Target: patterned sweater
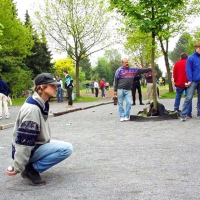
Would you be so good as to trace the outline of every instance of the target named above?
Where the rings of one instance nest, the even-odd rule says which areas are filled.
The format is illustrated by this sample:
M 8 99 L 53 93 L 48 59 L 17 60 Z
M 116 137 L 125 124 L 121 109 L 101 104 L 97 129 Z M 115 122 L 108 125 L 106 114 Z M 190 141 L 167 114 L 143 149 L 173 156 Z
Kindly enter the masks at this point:
M 12 156 L 12 157 L 14 161 L 14 167 L 17 172 L 21 172 L 26 168 L 24 167 L 28 164 L 29 160 L 33 153 L 36 148 L 43 144 L 50 142 L 50 130 L 48 122 L 48 113 L 49 107 L 48 102 L 45 103 L 43 99 L 37 94 L 39 93 L 34 92 L 33 96 L 28 98 L 24 104 L 21 108 L 18 114 L 16 122 L 13 133 Z
M 141 74 L 151 71 L 151 69 L 149 68 L 140 68 L 142 69 L 127 67 L 129 68 L 123 68 L 125 67 L 121 66 L 116 71 L 114 79 L 114 91 L 118 91 L 116 90 L 119 89 L 131 90 L 133 82 L 134 77 L 136 77 Z

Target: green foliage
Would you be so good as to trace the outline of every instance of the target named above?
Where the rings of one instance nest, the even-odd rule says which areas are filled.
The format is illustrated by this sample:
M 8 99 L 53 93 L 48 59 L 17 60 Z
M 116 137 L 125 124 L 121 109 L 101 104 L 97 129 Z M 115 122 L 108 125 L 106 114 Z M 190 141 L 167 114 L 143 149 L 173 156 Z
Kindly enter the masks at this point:
M 188 43 L 188 42 L 190 35 L 186 33 L 182 34 L 177 43 L 174 49 L 171 53 L 170 55 L 169 53 L 169 58 L 174 62 L 172 63 L 178 62 L 176 61 L 180 60 L 180 56 L 182 52 L 186 52 L 186 47 L 185 47 Z
M 32 34 L 32 38 L 34 42 L 34 44 L 31 50 L 29 55 L 24 59 L 24 63 L 32 72 L 33 76 L 32 78 L 43 72 L 47 72 L 52 73 L 54 72 L 53 68 L 53 64 L 51 62 L 51 53 L 48 49 L 45 36 L 42 32 L 41 38 L 36 34 L 38 33 L 34 33 L 34 29 L 33 31 L 31 20 L 28 14 L 28 12 L 26 12 L 26 17 L 25 15 L 26 20 L 25 23 L 26 27 L 30 29 L 30 31 Z
M 12 0 L 2 0 L 4 1 L 0 1 L 0 17 L 1 23 L 4 27 L 4 37 L 1 38 L 2 51 L 0 53 L 0 57 L 4 57 L 5 55 L 9 56 L 7 55 L 18 57 L 25 57 L 29 52 L 33 44 L 31 36 L 29 31 L 30 30 L 25 27 L 22 24 L 17 17 L 16 9 L 14 4 L 13 4 Z
M 22 92 L 27 90 L 33 87 L 33 82 L 31 78 L 31 74 L 30 71 L 26 71 L 22 69 L 19 67 L 14 67 L 16 68 L 12 68 L 10 72 L 7 72 L 3 73 L 4 80 L 7 82 L 12 96 L 17 97 L 19 97 L 22 93 Z
M 92 70 L 90 61 L 88 57 L 86 57 L 80 61 L 80 66 L 82 69 L 82 70 L 85 74 L 85 78 L 86 80 L 90 80 L 91 78 L 91 72 Z
M 99 3 L 98 1 L 94 0 L 83 0 L 75 1 L 71 0 L 67 1 L 61 1 L 53 0 L 51 1 L 45 0 L 45 6 L 40 6 L 40 12 L 36 12 L 37 19 L 39 20 L 40 24 L 39 23 L 40 30 L 42 30 L 48 35 L 49 39 L 54 41 L 56 44 L 56 50 L 65 51 L 67 52 L 68 56 L 72 58 L 76 63 L 76 92 L 78 97 L 80 95 L 79 86 L 79 73 L 80 61 L 86 57 L 105 48 L 111 44 L 109 40 L 111 33 L 107 29 L 108 23 L 110 16 L 107 15 L 107 5 L 103 2 Z
M 97 65 L 93 70 L 93 71 L 95 75 L 94 80 L 97 79 L 100 81 L 103 78 L 110 83 L 111 83 L 113 77 L 111 77 L 112 75 L 112 73 L 109 62 L 108 61 L 106 58 L 102 57 L 103 58 L 99 58 Z

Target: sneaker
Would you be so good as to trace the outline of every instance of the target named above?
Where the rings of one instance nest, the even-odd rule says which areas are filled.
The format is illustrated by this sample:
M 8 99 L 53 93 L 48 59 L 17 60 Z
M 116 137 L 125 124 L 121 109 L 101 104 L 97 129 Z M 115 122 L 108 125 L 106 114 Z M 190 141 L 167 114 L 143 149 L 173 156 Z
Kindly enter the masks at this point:
M 192 115 L 187 115 L 187 119 L 191 119 L 192 117 Z
M 181 122 L 185 122 L 186 121 L 186 117 L 181 117 Z
M 134 102 L 132 105 L 136 105 Z
M 120 118 L 120 122 L 123 122 L 124 120 L 124 118 Z
M 140 105 L 146 105 L 144 103 L 140 103 Z
M 30 163 L 24 168 L 26 169 L 22 172 L 21 173 L 22 178 L 27 179 L 31 185 L 35 186 L 39 186 L 47 184 L 46 183 L 46 181 L 41 178 L 39 172 L 36 171 L 33 167 L 31 163 Z
M 124 121 L 129 121 L 130 119 L 130 117 L 126 117 L 125 116 Z
M 174 110 L 174 113 L 178 114 L 179 112 L 179 110 Z
M 67 105 L 67 108 L 72 108 L 74 106 L 70 105 Z

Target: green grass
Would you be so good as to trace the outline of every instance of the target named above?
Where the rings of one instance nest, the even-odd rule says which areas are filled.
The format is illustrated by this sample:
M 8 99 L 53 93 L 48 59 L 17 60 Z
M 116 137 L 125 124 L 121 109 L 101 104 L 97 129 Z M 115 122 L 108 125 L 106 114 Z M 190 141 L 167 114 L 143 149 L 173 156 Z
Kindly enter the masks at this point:
M 167 92 L 163 94 L 161 94 L 161 99 L 174 99 L 176 94 L 175 92 Z
M 23 97 L 19 98 L 16 98 L 12 99 L 12 105 L 15 106 L 19 106 L 23 105 L 23 104 L 27 98 L 28 97 Z
M 102 99 L 100 98 L 85 96 L 79 96 L 81 97 L 76 97 L 76 98 L 73 102 L 79 103 L 86 102 L 94 102 L 99 101 Z

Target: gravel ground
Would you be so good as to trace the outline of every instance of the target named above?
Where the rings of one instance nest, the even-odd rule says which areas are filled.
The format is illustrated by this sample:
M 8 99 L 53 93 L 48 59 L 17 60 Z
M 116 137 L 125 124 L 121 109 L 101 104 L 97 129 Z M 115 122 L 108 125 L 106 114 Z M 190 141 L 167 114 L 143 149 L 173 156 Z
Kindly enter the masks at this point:
M 32 200 L 122 200 L 200 200 L 200 180 L 199 176 L 200 172 L 200 146 L 199 121 L 196 117 L 196 106 L 193 107 L 193 118 L 185 122 L 180 122 L 180 119 L 150 122 L 119 122 L 118 109 L 111 102 L 97 107 L 97 103 L 88 103 L 86 104 L 74 104 L 75 108 L 83 108 L 89 106 L 95 106 L 90 108 L 70 113 L 56 117 L 49 118 L 52 134 L 52 138 L 67 141 L 73 144 L 74 151 L 70 158 L 45 172 L 41 175 L 47 180 L 47 185 L 39 187 L 30 186 L 18 175 L 14 177 L 9 177 L 5 175 L 5 169 L 12 163 L 11 156 L 11 148 L 12 132 L 13 128 L 9 128 L 0 131 L 1 172 L 0 175 L 0 199 L 5 200 L 9 199 Z M 52 113 L 66 110 L 66 103 L 51 103 L 51 109 Z M 20 107 L 13 107 L 9 110 L 12 114 L 10 119 L 5 122 L 12 123 Z M 167 109 L 173 110 L 173 106 L 174 100 L 160 100 L 159 102 L 164 104 Z M 131 114 L 134 115 L 147 106 L 141 106 L 137 105 L 132 107 Z M 105 103 L 109 99 L 104 99 L 101 103 Z M 196 99 L 194 99 L 194 105 L 196 105 Z

